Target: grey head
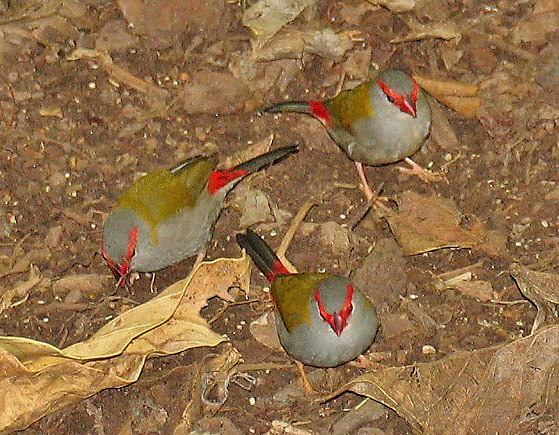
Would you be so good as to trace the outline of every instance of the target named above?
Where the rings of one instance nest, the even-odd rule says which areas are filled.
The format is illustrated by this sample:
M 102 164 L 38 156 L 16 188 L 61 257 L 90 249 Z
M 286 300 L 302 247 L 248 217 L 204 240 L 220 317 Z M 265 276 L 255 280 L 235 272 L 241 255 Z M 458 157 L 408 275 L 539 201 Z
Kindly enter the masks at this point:
M 140 220 L 134 211 L 128 208 L 119 208 L 111 212 L 104 224 L 102 255 L 117 279 L 125 275 L 130 271 L 132 262 L 137 245 L 137 241 L 140 236 L 140 228 L 145 231 L 144 224 Z
M 334 367 L 354 359 L 365 351 L 374 340 L 378 326 L 378 321 L 375 310 L 368 299 L 344 277 L 332 276 L 319 284 L 309 299 L 308 307 L 310 319 L 309 323 L 299 325 L 289 334 L 278 315 L 277 318 L 278 334 L 282 344 L 289 354 L 300 361 L 306 364 L 319 367 Z M 330 315 L 339 319 L 328 321 L 324 318 Z
M 353 160 L 372 165 L 379 165 L 396 162 L 415 153 L 421 146 L 429 134 L 432 116 L 430 106 L 425 94 L 413 79 L 402 71 L 390 69 L 383 72 L 370 84 L 370 102 L 374 111 L 372 116 L 355 121 L 353 125 L 353 141 L 347 144 L 344 149 Z

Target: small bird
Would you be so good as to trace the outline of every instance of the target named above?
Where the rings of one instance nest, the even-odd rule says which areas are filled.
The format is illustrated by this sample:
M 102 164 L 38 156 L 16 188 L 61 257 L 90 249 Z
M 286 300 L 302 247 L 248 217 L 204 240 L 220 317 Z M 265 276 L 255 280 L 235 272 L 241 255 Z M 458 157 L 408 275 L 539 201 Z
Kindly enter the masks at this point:
M 345 278 L 327 273 L 305 273 L 291 274 L 284 266 L 268 245 L 253 231 L 247 230 L 246 234 L 238 234 L 236 238 L 240 246 L 245 249 L 256 265 L 271 283 L 271 293 L 277 310 L 276 325 L 279 339 L 286 352 L 295 359 L 305 364 L 317 367 L 335 367 L 351 360 L 362 354 L 373 342 L 379 325 L 375 309 L 369 300 Z
M 285 102 L 266 108 L 264 112 L 274 113 L 285 112 L 295 112 L 309 114 L 322 122 L 332 139 L 345 151 L 349 158 L 355 161 L 365 195 L 370 202 L 375 197 L 367 183 L 362 165 L 383 165 L 406 159 L 413 169 L 399 168 L 405 172 L 414 173 L 425 178 L 427 172 L 408 157 L 418 151 L 429 134 L 432 116 L 430 106 L 424 93 L 412 77 L 399 70 L 389 69 L 380 73 L 376 79 L 364 83 L 352 89 L 341 92 L 334 98 L 323 102 L 318 101 L 300 102 Z
M 122 195 L 104 223 L 102 254 L 112 272 L 120 282 L 130 271 L 147 272 L 157 271 L 198 253 L 197 263 L 202 260 L 227 193 L 245 176 L 262 168 L 298 150 L 297 146 L 276 149 L 229 169 L 215 170 L 217 163 L 217 155 L 193 157 L 169 169 L 155 171 L 142 177 Z

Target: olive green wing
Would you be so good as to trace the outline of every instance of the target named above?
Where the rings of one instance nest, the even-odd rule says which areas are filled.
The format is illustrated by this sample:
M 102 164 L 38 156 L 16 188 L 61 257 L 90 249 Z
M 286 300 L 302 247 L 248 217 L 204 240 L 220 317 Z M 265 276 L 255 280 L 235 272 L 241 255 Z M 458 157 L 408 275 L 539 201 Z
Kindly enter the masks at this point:
M 357 120 L 374 115 L 374 111 L 372 106 L 369 92 L 370 88 L 370 82 L 365 82 L 355 88 L 341 92 L 337 96 L 325 103 L 326 107 L 334 123 L 331 128 L 343 128 L 350 133 L 353 134 L 351 126 Z
M 148 174 L 141 178 L 123 194 L 117 204 L 118 207 L 130 207 L 137 211 L 144 220 L 148 222 L 153 231 L 159 223 L 178 213 L 185 208 L 190 208 L 194 207 L 208 180 L 217 163 L 217 156 L 197 156 L 181 163 L 170 169 L 157 171 Z M 155 243 L 158 235 L 152 233 Z
M 308 311 L 309 301 L 313 294 L 314 290 L 318 284 L 331 277 L 331 274 L 321 273 L 305 273 L 280 276 L 275 279 L 271 291 L 277 308 L 281 315 L 287 330 L 290 332 L 296 327 L 302 324 L 310 322 L 310 316 Z

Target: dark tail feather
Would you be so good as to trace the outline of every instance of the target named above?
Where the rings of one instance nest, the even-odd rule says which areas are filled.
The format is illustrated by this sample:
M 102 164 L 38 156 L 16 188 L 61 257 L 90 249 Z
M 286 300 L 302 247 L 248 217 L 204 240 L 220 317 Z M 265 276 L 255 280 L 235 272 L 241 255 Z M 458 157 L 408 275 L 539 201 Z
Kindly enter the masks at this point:
M 276 149 L 264 154 L 247 161 L 231 169 L 231 171 L 246 171 L 247 174 L 257 171 L 266 166 L 273 163 L 282 158 L 290 154 L 294 153 L 298 151 L 298 146 L 294 146 L 286 147 Z
M 287 102 L 281 103 L 262 109 L 262 112 L 269 113 L 292 112 L 303 113 L 308 114 L 312 114 L 312 109 L 308 102 L 292 101 L 294 102 Z
M 249 229 L 248 228 L 246 234 L 239 234 L 235 237 L 239 245 L 246 250 L 247 254 L 251 257 L 253 261 L 261 272 L 272 282 L 277 275 L 285 275 L 289 273 L 281 263 L 279 259 L 272 250 L 256 233 Z

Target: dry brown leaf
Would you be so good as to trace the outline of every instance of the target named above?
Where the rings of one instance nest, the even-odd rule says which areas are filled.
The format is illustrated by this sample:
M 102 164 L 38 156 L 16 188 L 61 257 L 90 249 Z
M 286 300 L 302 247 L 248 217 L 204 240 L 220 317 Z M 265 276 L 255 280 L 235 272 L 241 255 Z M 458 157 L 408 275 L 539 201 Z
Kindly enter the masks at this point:
M 536 0 L 533 11 L 535 14 L 548 11 L 555 10 L 559 9 L 559 1 L 557 0 Z
M 559 315 L 557 308 L 557 304 L 559 304 L 559 275 L 549 273 L 533 271 L 519 264 L 515 263 L 511 265 L 511 274 L 523 295 L 533 303 L 537 309 L 537 314 L 533 324 L 531 332 L 533 333 L 545 325 L 554 324 L 558 323 Z
M 455 40 L 459 42 L 463 36 L 460 32 L 456 23 L 452 21 L 440 22 L 434 22 L 427 24 L 422 24 L 413 19 L 409 19 L 406 23 L 410 27 L 410 31 L 407 36 L 392 39 L 390 43 L 399 43 L 433 38 L 447 40 Z
M 279 341 L 277 334 L 275 319 L 275 313 L 271 312 L 265 312 L 257 319 L 250 323 L 249 328 L 250 331 L 255 340 L 269 348 L 278 351 L 282 351 L 283 349 Z
M 35 249 L 28 252 L 24 255 L 21 255 L 23 251 L 17 246 L 13 251 L 7 265 L 0 264 L 0 278 L 8 275 L 26 272 L 30 267 L 32 263 L 36 264 L 40 262 L 46 262 L 50 257 L 51 253 L 47 248 Z
M 474 216 L 469 229 L 461 227 L 462 217 L 452 200 L 434 196 L 425 197 L 411 191 L 407 191 L 398 196 L 397 201 L 399 208 L 399 212 L 386 218 L 405 255 L 413 255 L 448 247 L 465 248 L 473 248 L 482 250 L 488 254 L 502 257 L 506 256 L 506 244 L 498 239 L 493 232 L 487 232 L 481 222 Z
M 359 376 L 325 399 L 332 398 L 348 390 L 374 399 L 393 409 L 417 431 L 424 434 L 438 434 L 525 433 L 527 418 L 535 423 L 551 424 L 559 406 L 559 380 L 555 374 L 559 369 L 559 326 L 545 328 L 535 334 L 501 346 L 496 346 L 471 352 L 461 351 L 435 362 L 415 364 L 411 366 L 385 368 Z
M 3 293 L 0 299 L 0 313 L 7 309 L 16 305 L 25 300 L 29 297 L 29 293 L 34 286 L 38 284 L 41 280 L 39 269 L 32 265 L 29 269 L 29 276 L 27 280 L 4 292 Z
M 81 48 L 79 48 L 66 57 L 67 60 L 97 59 L 105 70 L 115 81 L 120 82 L 128 86 L 162 104 L 170 95 L 168 91 L 144 80 L 137 77 L 114 63 L 110 55 L 106 52 Z
M 432 111 L 432 124 L 430 136 L 440 148 L 447 150 L 451 150 L 455 149 L 459 146 L 459 142 L 453 128 L 444 112 L 438 103 L 431 99 L 430 103 Z
M 414 74 L 414 78 L 422 88 L 435 98 L 459 113 L 466 117 L 472 117 L 476 115 L 482 103 L 482 99 L 476 96 L 478 90 L 478 86 L 472 84 L 453 81 L 447 81 L 430 78 Z
M 101 296 L 115 279 L 112 275 L 83 274 L 77 274 L 73 275 L 68 275 L 53 282 L 53 291 L 58 297 L 66 294 L 73 290 L 77 290 L 87 298 L 93 299 Z
M 242 110 L 250 96 L 249 88 L 244 80 L 236 78 L 229 72 L 219 72 L 204 70 L 193 73 L 189 80 L 184 83 L 183 89 L 180 95 L 185 111 L 190 114 L 197 114 L 234 113 Z
M 477 94 L 479 89 L 477 85 L 454 81 L 436 79 L 414 74 L 413 76 L 417 83 L 430 94 L 436 97 L 440 95 L 461 96 L 473 97 Z
M 261 47 L 286 25 L 298 17 L 301 12 L 306 8 L 316 3 L 318 0 L 260 0 L 247 9 L 244 14 L 242 20 L 243 25 L 249 28 L 254 34 L 253 46 L 257 48 Z
M 448 284 L 448 288 L 452 288 L 457 290 L 461 293 L 467 296 L 477 299 L 482 302 L 488 302 L 493 299 L 493 288 L 490 282 L 486 281 L 478 280 L 472 281 L 462 280 L 451 283 L 453 284 Z
M 223 162 L 220 166 L 224 168 L 230 168 L 240 164 L 248 160 L 256 157 L 269 151 L 274 139 L 274 135 L 272 133 L 268 136 L 258 140 L 249 146 L 243 148 L 231 156 L 229 156 L 223 160 Z
M 240 210 L 241 214 L 239 225 L 240 228 L 246 228 L 258 223 L 273 222 L 274 218 L 268 196 L 265 192 L 254 188 L 249 184 L 245 184 L 236 189 L 230 201 L 233 206 Z
M 61 350 L 48 344 L 20 337 L 0 337 L 0 405 L 3 411 L 0 416 L 0 431 L 16 430 L 24 428 L 36 420 L 67 405 L 92 395 L 105 388 L 119 387 L 137 380 L 147 358 L 179 352 L 195 347 L 216 345 L 225 340 L 222 336 L 212 331 L 207 323 L 199 314 L 200 309 L 214 296 L 231 300 L 227 290 L 234 285 L 248 291 L 250 276 L 250 264 L 247 256 L 235 259 L 221 259 L 203 263 L 188 277 L 170 286 L 153 299 L 124 313 L 103 327 L 89 339 Z
M 454 43 L 448 43 L 440 45 L 440 50 L 441 58 L 447 70 L 451 71 L 454 67 L 462 58 L 464 54 L 464 50 L 456 48 Z
M 342 67 L 344 72 L 355 80 L 365 80 L 368 78 L 369 70 L 371 63 L 371 47 L 361 49 L 357 49 L 350 52 L 347 56 L 347 60 L 343 63 Z
M 341 60 L 347 51 L 353 47 L 355 39 L 361 33 L 353 30 L 343 31 L 336 33 L 332 29 L 326 29 L 316 30 L 310 29 L 306 30 L 288 29 L 277 35 L 264 45 L 254 49 L 253 56 L 256 61 L 271 61 L 281 59 L 300 59 L 304 53 L 309 53 L 337 61 Z
M 545 12 L 534 14 L 530 14 L 523 19 L 519 23 L 512 33 L 512 40 L 513 44 L 519 44 L 525 42 L 542 42 L 546 40 L 546 35 L 559 29 L 559 13 L 558 9 L 553 11 Z
M 477 113 L 483 101 L 480 97 L 477 97 L 478 87 L 469 83 L 464 83 L 445 80 L 439 80 L 421 76 L 414 74 L 413 78 L 416 80 L 419 85 L 435 98 L 460 114 L 468 118 L 474 117 Z
M 361 25 L 362 17 L 368 12 L 376 10 L 375 4 L 369 4 L 364 2 L 360 2 L 355 4 L 339 3 L 340 8 L 339 13 L 343 21 L 350 25 L 356 26 Z
M 449 107 L 462 115 L 467 118 L 472 118 L 476 116 L 478 112 L 481 107 L 483 100 L 479 97 L 467 97 L 445 96 L 441 95 L 436 98 Z
M 417 7 L 416 3 L 421 3 L 421 0 L 367 0 L 367 2 L 373 5 L 378 6 L 382 6 L 386 8 L 395 13 L 410 11 Z

